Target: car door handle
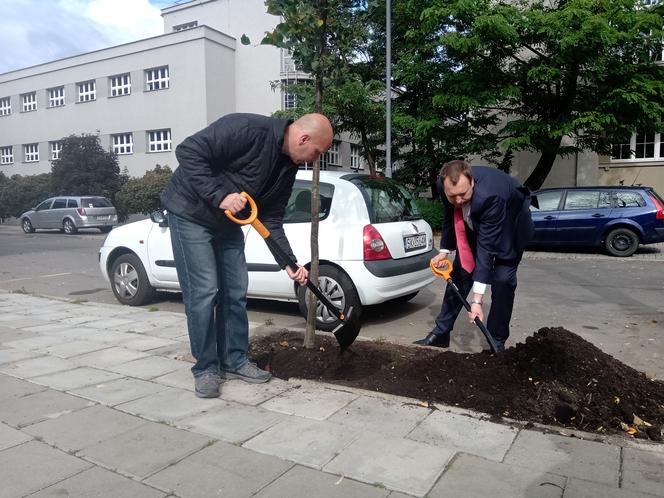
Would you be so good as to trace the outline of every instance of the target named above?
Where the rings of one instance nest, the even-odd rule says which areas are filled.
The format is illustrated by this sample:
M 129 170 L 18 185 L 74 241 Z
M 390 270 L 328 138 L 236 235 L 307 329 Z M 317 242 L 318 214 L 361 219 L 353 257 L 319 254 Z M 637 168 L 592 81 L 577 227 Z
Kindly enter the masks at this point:
M 551 220 L 556 219 L 556 217 L 552 215 L 548 215 L 544 217 L 544 220 Z
M 597 218 L 604 217 L 604 214 L 598 213 L 596 213 L 592 215 L 592 217 Z

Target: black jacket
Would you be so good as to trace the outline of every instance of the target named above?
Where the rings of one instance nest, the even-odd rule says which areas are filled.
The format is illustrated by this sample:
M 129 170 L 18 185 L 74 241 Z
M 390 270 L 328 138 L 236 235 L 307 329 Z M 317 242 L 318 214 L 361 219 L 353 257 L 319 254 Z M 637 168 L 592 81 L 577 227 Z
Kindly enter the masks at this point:
M 184 140 L 175 150 L 179 165 L 161 196 L 162 207 L 181 217 L 203 226 L 220 230 L 230 222 L 218 206 L 227 195 L 244 191 L 251 195 L 258 205 L 258 217 L 269 230 L 277 243 L 295 260 L 293 253 L 282 228 L 284 211 L 290 196 L 298 167 L 282 151 L 284 135 L 290 120 L 271 118 L 253 114 L 229 114 L 219 119 L 200 131 Z M 280 266 L 284 268 L 287 264 L 273 253 Z

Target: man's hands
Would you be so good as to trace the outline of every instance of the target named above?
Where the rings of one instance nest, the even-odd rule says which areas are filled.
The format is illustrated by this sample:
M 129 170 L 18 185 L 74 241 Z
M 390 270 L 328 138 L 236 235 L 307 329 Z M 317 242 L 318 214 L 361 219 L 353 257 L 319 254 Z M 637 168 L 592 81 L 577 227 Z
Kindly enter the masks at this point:
M 442 262 L 448 258 L 449 253 L 445 252 L 440 252 L 440 253 L 433 257 L 431 261 L 436 268 L 441 268 L 442 264 Z M 442 267 L 442 270 L 446 270 L 448 268 Z
M 219 205 L 219 209 L 228 210 L 234 215 L 239 212 L 246 206 L 247 200 L 245 197 L 238 193 L 231 193 L 223 199 Z
M 484 316 L 483 312 L 482 305 L 477 303 L 471 303 L 471 310 L 468 314 L 469 322 L 473 325 L 475 321 L 475 317 L 479 317 L 481 321 L 484 321 Z
M 294 273 L 289 266 L 286 266 L 286 271 L 289 277 L 293 280 L 297 282 L 301 285 L 305 285 L 308 277 L 308 273 L 307 269 L 303 267 L 298 264 L 298 270 Z

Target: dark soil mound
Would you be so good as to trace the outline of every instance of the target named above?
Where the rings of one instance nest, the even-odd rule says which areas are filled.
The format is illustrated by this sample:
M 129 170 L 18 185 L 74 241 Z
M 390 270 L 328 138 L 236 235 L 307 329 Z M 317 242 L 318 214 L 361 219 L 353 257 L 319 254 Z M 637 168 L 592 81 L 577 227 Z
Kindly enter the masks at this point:
M 349 351 L 339 357 L 339 347 L 332 335 L 317 335 L 316 349 L 303 349 L 301 334 L 286 331 L 254 340 L 251 347 L 251 355 L 262 366 L 268 366 L 276 377 L 310 379 L 473 409 L 493 416 L 573 428 L 591 432 L 624 434 L 634 437 L 661 441 L 664 421 L 664 382 L 647 379 L 645 375 L 622 363 L 573 333 L 563 328 L 542 328 L 524 342 L 497 355 L 486 352 L 466 354 L 381 342 L 357 341 Z

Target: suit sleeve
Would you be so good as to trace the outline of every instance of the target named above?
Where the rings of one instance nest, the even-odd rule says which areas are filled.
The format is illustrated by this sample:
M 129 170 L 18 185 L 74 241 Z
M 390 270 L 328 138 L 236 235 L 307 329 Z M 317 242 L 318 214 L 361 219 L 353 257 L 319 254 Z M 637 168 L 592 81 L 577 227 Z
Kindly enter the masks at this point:
M 456 250 L 457 245 L 456 240 L 456 236 L 453 223 L 454 213 L 452 206 L 448 202 L 444 202 L 443 205 L 445 210 L 441 230 L 441 236 L 440 249 L 445 249 L 451 251 Z
M 473 273 L 473 280 L 490 284 L 492 281 L 492 273 L 494 262 L 496 255 L 499 251 L 499 246 L 504 223 L 506 215 L 506 201 L 502 198 L 498 196 L 492 196 L 487 198 L 480 212 L 481 212 L 477 236 L 476 267 Z

